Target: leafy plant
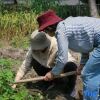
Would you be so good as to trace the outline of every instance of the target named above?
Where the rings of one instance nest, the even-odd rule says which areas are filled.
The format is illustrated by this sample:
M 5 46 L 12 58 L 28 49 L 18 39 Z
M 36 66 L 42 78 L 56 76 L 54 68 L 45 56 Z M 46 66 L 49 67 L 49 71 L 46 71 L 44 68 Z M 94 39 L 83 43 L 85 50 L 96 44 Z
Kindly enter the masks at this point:
M 15 76 L 13 72 L 12 73 L 12 69 L 11 69 L 14 64 L 18 64 L 19 62 L 20 61 L 16 61 L 12 59 L 4 58 L 6 59 L 2 58 L 0 60 L 0 100 L 43 100 L 43 96 L 39 93 L 33 95 L 35 96 L 30 95 L 29 91 L 22 85 L 21 85 L 15 90 L 14 91 L 11 87 L 11 83 L 14 82 L 14 78 Z
M 16 64 L 20 64 L 20 61 L 19 60 L 15 60 L 10 58 L 0 58 L 0 68 L 3 69 L 11 69 L 12 66 Z

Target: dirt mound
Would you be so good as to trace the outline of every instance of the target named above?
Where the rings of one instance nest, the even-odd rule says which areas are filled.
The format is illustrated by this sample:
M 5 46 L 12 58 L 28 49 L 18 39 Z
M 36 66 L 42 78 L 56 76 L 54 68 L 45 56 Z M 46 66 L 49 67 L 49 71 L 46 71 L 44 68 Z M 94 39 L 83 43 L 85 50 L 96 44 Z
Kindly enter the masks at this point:
M 0 48 L 0 57 L 4 57 L 2 58 L 6 57 L 10 58 L 15 59 L 23 60 L 27 51 L 27 50 L 20 49 L 8 48 L 9 49 L 4 48 Z

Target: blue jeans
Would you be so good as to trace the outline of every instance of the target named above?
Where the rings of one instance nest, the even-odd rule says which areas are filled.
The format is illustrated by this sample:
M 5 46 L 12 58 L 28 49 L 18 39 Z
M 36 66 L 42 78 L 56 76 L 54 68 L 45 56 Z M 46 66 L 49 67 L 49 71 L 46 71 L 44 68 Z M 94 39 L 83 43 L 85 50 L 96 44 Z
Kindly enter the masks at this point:
M 96 46 L 98 47 L 95 47 L 90 57 L 89 58 L 89 59 L 84 67 L 82 71 L 83 86 L 83 97 L 84 99 L 82 100 L 100 100 L 100 45 Z

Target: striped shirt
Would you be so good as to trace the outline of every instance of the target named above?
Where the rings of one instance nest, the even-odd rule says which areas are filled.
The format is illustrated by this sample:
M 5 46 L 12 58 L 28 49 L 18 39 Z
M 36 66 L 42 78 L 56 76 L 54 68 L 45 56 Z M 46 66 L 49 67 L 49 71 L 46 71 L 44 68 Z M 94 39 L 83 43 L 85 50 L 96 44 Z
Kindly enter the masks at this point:
M 68 17 L 68 18 L 60 22 L 57 27 L 55 35 L 57 39 L 58 47 L 58 54 L 56 60 L 56 64 L 54 68 L 52 69 L 52 73 L 55 75 L 59 75 L 62 71 L 67 60 L 65 59 L 68 59 L 68 53 L 67 55 L 68 49 L 68 48 L 74 51 L 79 52 L 82 54 L 81 59 L 81 64 L 85 64 L 87 61 L 89 57 L 89 52 L 91 52 L 94 48 L 95 47 L 99 45 L 100 44 L 100 40 L 97 40 L 97 37 L 100 36 L 100 20 L 99 18 L 87 17 Z

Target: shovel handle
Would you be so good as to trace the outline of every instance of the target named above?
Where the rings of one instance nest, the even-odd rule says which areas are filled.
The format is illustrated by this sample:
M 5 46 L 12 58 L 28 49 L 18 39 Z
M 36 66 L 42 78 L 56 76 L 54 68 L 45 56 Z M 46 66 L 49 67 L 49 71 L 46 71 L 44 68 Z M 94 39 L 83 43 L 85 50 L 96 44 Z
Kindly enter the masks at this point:
M 41 76 L 37 77 L 28 79 L 20 80 L 13 83 L 14 84 L 23 83 L 35 81 L 40 81 L 44 79 L 44 76 Z M 76 74 L 76 71 L 73 71 L 69 72 L 61 74 L 60 75 L 55 77 L 56 78 L 60 78 L 72 75 Z

